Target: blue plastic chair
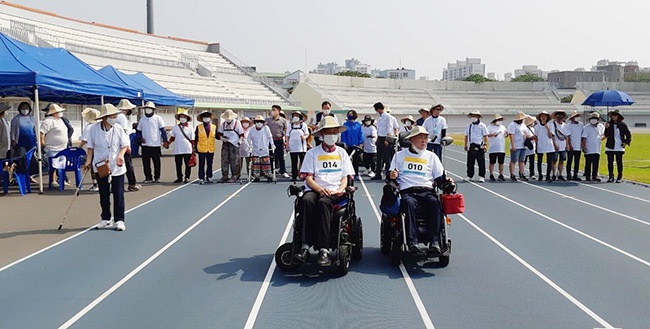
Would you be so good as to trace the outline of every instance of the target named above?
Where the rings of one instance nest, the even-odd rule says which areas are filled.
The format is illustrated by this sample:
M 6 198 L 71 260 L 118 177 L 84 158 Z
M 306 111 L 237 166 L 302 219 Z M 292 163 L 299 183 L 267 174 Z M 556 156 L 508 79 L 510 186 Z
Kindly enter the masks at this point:
M 63 192 L 65 185 L 64 183 L 65 179 L 65 172 L 69 172 L 71 171 L 75 172 L 75 176 L 76 186 L 81 186 L 82 174 L 82 168 L 84 164 L 86 153 L 83 149 L 75 147 L 71 147 L 58 152 L 55 156 L 49 157 L 49 183 L 48 188 L 51 189 L 53 180 L 53 174 L 56 170 L 58 176 L 59 190 Z M 64 168 L 56 169 L 53 166 L 53 160 L 62 156 L 65 156 L 65 164 Z
M 24 163 L 26 168 L 16 168 L 13 174 L 19 188 L 19 193 L 23 196 L 27 193 L 31 193 L 31 188 L 29 170 L 30 165 L 36 150 L 35 147 L 26 153 Z M 3 181 L 3 191 L 5 194 L 8 193 L 9 181 L 10 180 L 9 173 L 5 171 L 1 171 L 0 175 Z M 14 163 L 19 162 L 20 158 L 21 157 L 9 159 L 2 160 L 1 159 L 3 166 L 5 162 Z

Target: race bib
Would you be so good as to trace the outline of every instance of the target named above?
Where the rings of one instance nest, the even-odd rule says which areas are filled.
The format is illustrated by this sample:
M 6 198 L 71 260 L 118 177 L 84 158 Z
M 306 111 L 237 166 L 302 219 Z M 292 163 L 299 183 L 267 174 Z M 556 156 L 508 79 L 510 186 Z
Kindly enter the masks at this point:
M 317 172 L 322 173 L 329 173 L 342 172 L 341 163 L 341 157 L 337 153 L 332 155 L 319 155 L 317 159 Z
M 427 160 L 425 159 L 411 157 L 405 157 L 401 174 L 407 176 L 426 176 Z

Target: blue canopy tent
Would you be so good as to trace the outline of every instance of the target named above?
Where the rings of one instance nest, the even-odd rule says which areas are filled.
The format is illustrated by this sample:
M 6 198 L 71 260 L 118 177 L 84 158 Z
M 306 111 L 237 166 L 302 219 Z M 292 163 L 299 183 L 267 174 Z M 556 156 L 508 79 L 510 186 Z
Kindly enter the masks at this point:
M 194 103 L 193 99 L 186 98 L 170 91 L 159 85 L 142 73 L 130 74 L 126 74 L 109 65 L 98 70 L 102 74 L 115 82 L 125 84 L 143 91 L 142 99 L 149 101 L 153 101 L 155 104 L 165 106 L 176 106 L 193 107 Z
M 120 85 L 105 77 L 66 50 L 59 48 L 41 48 L 28 45 L 15 40 L 0 33 L 0 97 L 28 97 L 35 102 L 34 114 L 37 127 L 39 123 L 39 101 L 43 100 L 53 102 L 75 104 L 101 104 L 104 99 L 110 100 L 123 98 L 136 99 L 141 98 L 142 91 L 125 85 Z M 42 158 L 40 143 L 37 143 L 39 164 Z M 39 169 L 40 183 L 40 192 L 43 192 L 42 173 Z

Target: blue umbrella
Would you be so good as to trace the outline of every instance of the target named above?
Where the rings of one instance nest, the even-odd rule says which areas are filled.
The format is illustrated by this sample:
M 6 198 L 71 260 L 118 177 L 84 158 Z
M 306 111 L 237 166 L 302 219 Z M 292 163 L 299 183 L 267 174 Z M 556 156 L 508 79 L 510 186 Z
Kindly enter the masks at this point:
M 627 93 L 615 90 L 602 90 L 592 93 L 581 105 L 586 105 L 594 107 L 598 106 L 602 106 L 613 107 L 624 105 L 632 105 L 634 101 Z

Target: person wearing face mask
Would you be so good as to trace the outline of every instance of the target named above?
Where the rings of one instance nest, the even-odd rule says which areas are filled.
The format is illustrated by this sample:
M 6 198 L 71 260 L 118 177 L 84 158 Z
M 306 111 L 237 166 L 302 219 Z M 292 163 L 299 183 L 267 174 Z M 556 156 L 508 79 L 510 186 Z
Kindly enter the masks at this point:
M 160 183 L 161 171 L 161 147 L 167 140 L 167 133 L 165 130 L 165 124 L 162 118 L 154 112 L 156 108 L 153 102 L 149 101 L 144 105 L 145 116 L 140 119 L 136 132 L 140 138 L 142 146 L 142 161 L 144 174 L 145 178 L 144 183 Z M 153 162 L 154 170 L 153 177 L 151 170 L 151 162 Z
M 552 114 L 553 121 L 549 124 L 554 136 L 553 140 L 555 151 L 553 166 L 553 173 L 552 180 L 566 181 L 563 175 L 564 167 L 564 163 L 566 160 L 567 154 L 566 152 L 567 138 L 570 134 L 570 130 L 566 128 L 566 125 L 564 121 L 566 117 L 566 112 L 562 110 L 556 110 Z
M 528 180 L 525 176 L 524 172 L 525 168 L 525 160 L 527 148 L 524 143 L 527 138 L 533 138 L 534 135 L 523 123 L 527 116 L 524 112 L 519 111 L 512 123 L 509 124 L 507 130 L 510 141 L 510 159 L 509 170 L 511 175 L 509 180 L 516 182 L 517 180 L 515 173 L 515 164 L 519 163 L 519 177 L 524 181 Z
M 335 117 L 331 112 L 331 103 L 328 101 L 323 101 L 321 105 L 321 112 L 316 113 L 316 115 L 312 117 L 308 126 L 314 131 L 318 129 L 318 126 L 320 122 L 323 118 L 324 117 L 328 116 Z M 318 146 L 323 141 L 319 138 L 315 138 L 315 145 Z
M 410 142 L 408 138 L 406 137 L 409 135 L 413 128 L 415 124 L 415 122 L 412 116 L 410 115 L 409 115 L 401 119 L 402 124 L 403 124 L 401 128 L 399 130 L 398 135 L 399 149 L 406 148 L 410 147 Z
M 441 253 L 440 242 L 440 235 L 443 222 L 441 207 L 434 190 L 434 184 L 441 186 L 445 181 L 443 165 L 438 157 L 432 152 L 427 150 L 428 139 L 428 132 L 424 127 L 415 126 L 407 137 L 411 141 L 411 146 L 396 153 L 391 162 L 389 179 L 396 180 L 399 186 L 401 199 L 399 211 L 405 215 L 408 251 L 414 253 L 419 251 L 418 242 L 429 242 L 429 252 L 436 254 Z M 427 212 L 426 217 L 430 219 L 428 225 L 429 241 L 418 241 L 418 230 L 416 224 L 416 215 L 421 208 Z
M 240 121 L 243 131 L 243 137 L 240 142 L 239 151 L 240 158 L 238 177 L 241 177 L 241 173 L 243 169 L 244 163 L 245 160 L 247 175 L 250 175 L 250 170 L 249 172 L 251 158 L 250 157 L 250 151 L 249 153 L 250 145 L 248 142 L 248 135 L 251 128 L 252 127 L 250 118 L 244 116 Z
M 10 128 L 9 122 L 5 117 L 6 113 L 11 107 L 8 103 L 0 103 L 0 158 L 12 158 L 10 151 L 11 147 Z
M 391 114 L 387 112 L 384 105 L 380 102 L 373 104 L 374 111 L 379 115 L 379 117 L 376 122 L 378 136 L 377 143 L 378 150 L 377 155 L 377 164 L 375 172 L 375 176 L 371 180 L 383 180 L 382 175 L 383 173 L 387 178 L 388 168 L 394 152 L 394 144 L 398 135 L 398 129 L 399 129 L 397 121 Z
M 442 104 L 438 104 L 431 107 L 429 112 L 430 116 L 426 119 L 422 125 L 428 132 L 430 139 L 427 149 L 434 152 L 440 158 L 442 155 L 442 148 L 441 144 L 442 138 L 446 137 L 446 133 L 448 126 L 446 119 L 440 115 L 444 111 L 444 107 Z
M 136 106 L 127 99 L 122 99 L 116 107 L 122 112 L 118 114 L 117 123 L 124 128 L 125 132 L 128 136 L 130 132 L 129 126 L 130 127 L 128 118 L 132 113 Z M 127 191 L 131 192 L 140 191 L 141 186 L 137 184 L 134 169 L 132 162 L 132 156 L 133 151 L 130 146 L 125 155 L 125 165 L 127 169 L 126 176 L 128 183 Z
M 489 175 L 489 180 L 493 182 L 497 180 L 493 174 L 495 165 L 498 160 L 498 169 L 499 173 L 498 178 L 499 181 L 505 181 L 503 173 L 505 157 L 505 153 L 507 130 L 502 124 L 504 119 L 500 114 L 496 114 L 490 125 L 487 127 L 488 133 L 488 141 L 489 145 L 488 149 L 489 167 L 490 177 Z
M 237 119 L 237 114 L 230 109 L 227 109 L 222 116 L 223 120 L 219 126 L 217 133 L 217 139 L 222 140 L 221 158 L 222 174 L 221 182 L 235 182 L 239 180 L 238 174 L 240 171 L 239 164 L 240 166 L 239 148 L 240 142 L 244 135 L 244 132 L 240 122 Z M 229 178 L 229 174 L 231 174 L 232 178 Z
M 212 169 L 213 161 L 216 148 L 217 127 L 212 122 L 212 112 L 205 110 L 197 116 L 198 122 L 194 133 L 195 139 L 194 147 L 198 155 L 198 168 L 199 184 L 212 183 L 213 170 Z
M 276 152 L 273 153 L 275 167 L 278 173 L 285 178 L 290 178 L 286 170 L 286 165 L 284 157 L 287 146 L 287 139 L 286 134 L 289 128 L 289 122 L 280 116 L 281 106 L 277 105 L 273 105 L 271 111 L 271 117 L 266 119 L 266 124 L 270 130 L 273 137 L 273 141 Z
M 487 150 L 488 134 L 487 126 L 479 120 L 482 116 L 479 111 L 469 112 L 470 124 L 465 128 L 464 148 L 467 153 L 467 176 L 466 181 L 471 181 L 475 172 L 474 168 L 476 163 L 478 163 L 479 170 L 478 175 L 478 182 L 484 182 L 485 174 L 485 151 Z
M 79 147 L 87 151 L 87 147 L 85 147 L 87 144 L 89 134 L 93 125 L 97 123 L 97 117 L 101 114 L 98 110 L 91 108 L 86 108 L 81 113 L 83 118 L 87 123 L 84 128 L 82 132 L 81 141 Z M 95 174 L 91 170 L 91 175 L 92 185 L 89 189 L 90 192 L 98 192 L 99 188 L 97 182 L 97 178 Z
M 68 129 L 67 127 L 61 118 L 61 112 L 65 111 L 65 109 L 56 104 L 49 104 L 45 119 L 42 121 L 40 129 L 40 138 L 44 153 L 44 157 L 47 159 L 54 156 L 59 152 L 67 148 L 69 142 L 68 133 Z M 58 181 L 55 171 L 51 181 L 56 185 Z M 69 185 L 66 179 L 65 185 Z
M 623 122 L 624 118 L 622 114 L 617 109 L 608 113 L 610 120 L 605 125 L 606 128 L 604 134 L 607 138 L 605 147 L 605 151 L 607 158 L 609 178 L 607 182 L 614 182 L 614 160 L 616 160 L 617 166 L 617 174 L 616 183 L 620 183 L 622 179 L 623 169 L 623 156 L 625 152 L 625 147 L 630 145 L 632 136 L 627 124 Z
M 585 155 L 585 180 L 588 181 L 600 182 L 601 180 L 599 177 L 598 172 L 602 140 L 606 138 L 604 134 L 605 128 L 600 122 L 600 115 L 596 112 L 592 112 L 589 117 L 589 125 L 585 125 L 581 137 L 581 148 Z
M 31 114 L 32 110 L 30 104 L 27 102 L 21 102 L 18 106 L 18 112 L 19 114 L 13 117 L 10 124 L 10 130 L 11 146 L 15 151 L 13 155 L 15 157 L 23 157 L 28 151 L 37 146 L 35 119 Z M 29 172 L 30 175 L 38 173 L 38 161 L 31 161 Z M 36 180 L 31 176 L 30 177 L 31 183 L 36 183 Z
M 176 171 L 177 178 L 173 183 L 189 183 L 191 173 L 191 169 L 188 165 L 193 149 L 193 143 L 195 139 L 194 132 L 194 127 L 189 123 L 192 119 L 189 115 L 187 109 L 180 109 L 174 117 L 180 122 L 172 128 L 170 140 L 163 145 L 167 150 L 170 144 L 175 142 L 173 151 L 175 159 Z M 182 166 L 185 165 L 185 170 L 183 176 Z
M 274 177 L 272 172 L 270 156 L 270 150 L 275 151 L 275 146 L 270 128 L 265 123 L 264 116 L 258 115 L 253 119 L 254 128 L 250 129 L 248 136 L 248 143 L 251 147 L 252 169 L 251 176 L 254 182 L 259 182 L 262 176 L 266 177 L 268 182 L 274 181 Z
M 538 180 L 543 182 L 544 178 L 542 167 L 543 157 L 546 156 L 547 163 L 546 180 L 549 183 L 553 181 L 552 176 L 553 163 L 556 157 L 554 141 L 554 131 L 552 127 L 552 123 L 550 121 L 551 117 L 547 111 L 542 111 L 537 116 L 538 123 L 533 130 L 536 137 L 537 151 L 537 168 L 539 175 Z
M 364 140 L 361 127 L 361 123 L 357 122 L 358 115 L 355 110 L 349 110 L 346 115 L 347 119 L 343 126 L 347 128 L 341 135 L 341 141 L 345 146 L 348 155 L 352 155 L 351 159 L 355 173 L 355 177 L 358 177 L 361 160 L 362 155 L 359 148 L 363 147 L 363 140 Z M 356 152 L 352 153 L 356 148 Z
M 580 117 L 579 111 L 575 110 L 569 117 L 569 123 L 567 124 L 567 128 L 570 132 L 570 134 L 567 138 L 567 164 L 566 168 L 567 172 L 567 180 L 579 181 L 583 180 L 578 177 L 581 154 L 581 138 L 584 125 L 578 121 Z M 573 168 L 573 175 L 571 174 Z
M 291 159 L 292 173 L 291 177 L 293 182 L 296 182 L 298 175 L 298 171 L 304 159 L 304 156 L 307 151 L 307 143 L 306 141 L 309 135 L 308 128 L 303 122 L 304 117 L 301 111 L 296 111 L 292 113 L 291 122 L 291 128 L 287 131 L 288 145 L 288 149 Z
M 377 149 L 376 143 L 377 139 L 377 129 L 374 124 L 374 119 L 370 115 L 366 115 L 362 122 L 362 133 L 364 138 L 363 145 L 363 163 L 367 173 L 368 177 L 372 179 L 375 175 L 373 171 L 375 169 L 375 165 Z
M 355 174 L 348 154 L 345 149 L 335 145 L 339 138 L 339 134 L 346 131 L 346 127 L 339 124 L 335 117 L 325 117 L 319 124 L 318 128 L 313 135 L 323 137 L 322 142 L 319 146 L 313 148 L 307 152 L 300 170 L 300 176 L 305 178 L 305 192 L 300 202 L 300 217 L 298 223 L 302 223 L 306 237 L 303 241 L 302 249 L 294 256 L 299 261 L 304 262 L 307 258 L 309 246 L 313 244 L 315 250 L 320 251 L 316 263 L 321 266 L 330 265 L 330 227 L 332 219 L 333 207 L 344 197 L 344 193 L 348 185 L 348 179 Z
M 99 173 L 97 167 L 107 164 L 111 173 L 105 177 L 98 176 L 97 180 L 99 188 L 101 211 L 101 222 L 95 227 L 98 229 L 115 228 L 118 232 L 126 229 L 125 223 L 124 178 L 126 171 L 124 156 L 130 144 L 128 137 L 124 130 L 117 122 L 117 116 L 121 111 L 111 104 L 106 104 L 101 106 L 100 112 L 97 118 L 100 122 L 89 127 L 87 138 L 87 155 L 84 168 Z M 113 197 L 113 212 L 111 215 L 111 202 L 110 197 L 111 193 Z
M 530 181 L 535 179 L 535 162 L 537 149 L 536 136 L 532 136 L 534 137 L 529 140 L 532 145 L 532 149 L 527 146 L 526 149 L 526 156 L 524 162 L 529 168 L 529 177 Z M 534 134 L 534 128 L 537 123 L 536 117 L 528 115 L 527 116 L 524 121 L 524 124 L 529 131 Z

